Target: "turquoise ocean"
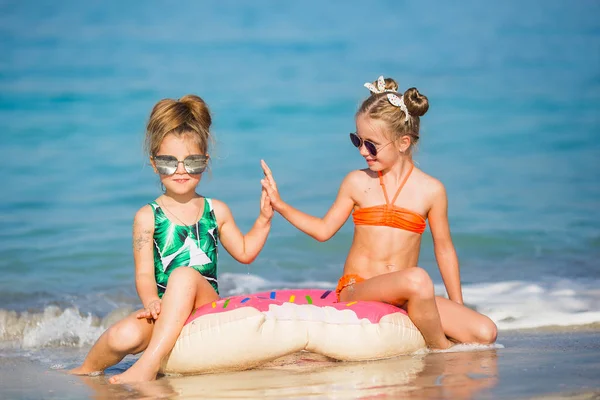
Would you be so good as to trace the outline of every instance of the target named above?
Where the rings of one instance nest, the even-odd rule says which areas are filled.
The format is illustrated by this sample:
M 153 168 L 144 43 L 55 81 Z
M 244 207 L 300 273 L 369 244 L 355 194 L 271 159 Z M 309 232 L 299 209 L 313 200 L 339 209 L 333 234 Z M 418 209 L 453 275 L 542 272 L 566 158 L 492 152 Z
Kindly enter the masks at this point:
M 206 99 L 213 113 L 215 141 L 210 170 L 203 177 L 199 193 L 226 201 L 242 231 L 248 231 L 259 212 L 261 158 L 270 164 L 285 200 L 313 215 L 325 215 L 346 173 L 367 166 L 347 137 L 354 128 L 354 112 L 369 92 L 361 85 L 382 75 L 394 77 L 403 89 L 414 86 L 430 98 L 430 110 L 422 120 L 422 138 L 415 157 L 419 167 L 444 182 L 449 198 L 449 220 L 460 262 L 465 302 L 494 319 L 500 329 L 499 343 L 505 330 L 600 323 L 600 3 L 593 1 L 539 1 L 481 2 L 472 0 L 458 3 L 392 1 L 356 2 L 207 1 L 168 5 L 163 2 L 3 1 L 0 10 L 0 354 L 24 357 L 50 365 L 68 367 L 83 359 L 72 350 L 85 351 L 114 318 L 140 305 L 134 288 L 130 225 L 137 209 L 160 195 L 160 186 L 142 151 L 144 125 L 152 107 L 159 99 L 195 93 Z M 221 290 L 224 296 L 276 288 L 334 288 L 353 235 L 350 220 L 330 242 L 317 243 L 277 216 L 265 249 L 251 266 L 238 264 L 223 250 L 219 253 Z M 435 261 L 429 230 L 425 231 L 419 264 L 431 273 L 439 294 L 445 293 Z

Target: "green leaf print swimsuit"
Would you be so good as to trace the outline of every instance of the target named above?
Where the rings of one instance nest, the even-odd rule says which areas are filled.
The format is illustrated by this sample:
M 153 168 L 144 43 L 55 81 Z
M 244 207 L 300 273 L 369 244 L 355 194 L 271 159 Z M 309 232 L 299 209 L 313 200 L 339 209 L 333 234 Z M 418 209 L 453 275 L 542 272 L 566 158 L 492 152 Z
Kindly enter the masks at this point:
M 154 243 L 154 258 L 155 276 L 158 288 L 158 296 L 162 298 L 170 275 L 177 267 L 188 266 L 198 271 L 212 286 L 218 295 L 217 267 L 218 227 L 211 200 L 205 197 L 203 214 L 197 224 L 186 226 L 178 225 L 169 220 L 159 205 L 154 201 L 149 203 L 153 210 L 155 220 Z

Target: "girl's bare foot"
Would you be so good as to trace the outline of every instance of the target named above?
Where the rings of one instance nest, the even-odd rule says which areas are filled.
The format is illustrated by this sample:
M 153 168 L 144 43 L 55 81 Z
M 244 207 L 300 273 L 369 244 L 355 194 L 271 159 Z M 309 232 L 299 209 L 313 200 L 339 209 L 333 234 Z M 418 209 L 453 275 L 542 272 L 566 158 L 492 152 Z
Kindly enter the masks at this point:
M 445 344 L 442 346 L 431 346 L 430 349 L 431 351 L 436 352 L 443 352 L 450 349 L 454 346 L 459 344 L 447 339 Z
M 447 350 L 456 345 L 458 343 L 454 343 L 453 341 L 446 339 L 445 342 L 443 342 L 441 346 L 429 346 L 430 350 L 435 351 L 442 351 Z
M 109 383 L 114 384 L 119 384 L 141 382 L 146 382 L 156 380 L 157 372 L 156 370 L 150 368 L 146 368 L 138 365 L 139 360 L 135 364 L 122 374 L 116 375 L 109 379 Z

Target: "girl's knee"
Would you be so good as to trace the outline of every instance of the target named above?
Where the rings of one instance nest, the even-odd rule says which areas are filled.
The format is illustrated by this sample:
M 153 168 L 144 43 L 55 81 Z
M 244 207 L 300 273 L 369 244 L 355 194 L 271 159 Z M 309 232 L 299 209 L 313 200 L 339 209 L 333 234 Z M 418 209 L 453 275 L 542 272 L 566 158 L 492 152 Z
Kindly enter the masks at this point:
M 410 297 L 429 298 L 434 298 L 435 294 L 433 283 L 428 273 L 423 269 L 419 267 L 414 267 L 404 272 L 403 281 L 405 282 L 406 288 Z
M 186 299 L 193 298 L 195 307 L 198 307 L 218 298 L 218 295 L 205 277 L 198 271 L 190 267 L 178 267 L 171 273 L 163 299 L 172 298 Z
M 497 327 L 495 323 L 490 319 L 488 317 L 484 317 L 484 321 L 480 324 L 475 334 L 477 342 L 481 344 L 491 344 L 495 342 L 497 338 Z
M 124 320 L 109 328 L 107 332 L 107 342 L 111 350 L 121 353 L 133 354 L 140 351 L 139 349 L 142 347 L 146 340 L 145 333 L 136 322 L 129 320 Z

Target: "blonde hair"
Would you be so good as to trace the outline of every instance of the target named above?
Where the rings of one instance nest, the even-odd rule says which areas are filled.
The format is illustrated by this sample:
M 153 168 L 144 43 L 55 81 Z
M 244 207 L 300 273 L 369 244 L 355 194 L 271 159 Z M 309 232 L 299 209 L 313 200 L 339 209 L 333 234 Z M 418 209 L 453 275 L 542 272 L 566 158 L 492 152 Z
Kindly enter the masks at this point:
M 212 120 L 209 108 L 203 99 L 198 96 L 192 94 L 188 94 L 177 100 L 171 99 L 162 99 L 155 105 L 151 113 L 146 127 L 145 146 L 145 150 L 151 158 L 156 155 L 162 142 L 167 135 L 172 134 L 179 136 L 188 135 L 197 143 L 200 149 L 203 154 L 207 153 L 209 142 L 212 138 L 210 131 Z
M 389 92 L 378 93 L 371 92 L 370 98 L 365 99 L 356 114 L 356 117 L 364 115 L 369 118 L 382 121 L 391 135 L 390 139 L 395 140 L 408 135 L 412 141 L 407 151 L 409 154 L 419 139 L 420 119 L 427 111 L 429 107 L 428 98 L 420 93 L 416 88 L 409 88 L 402 94 L 404 103 L 408 112 L 408 118 L 400 107 L 394 106 L 388 99 L 387 95 L 390 91 L 394 92 L 398 92 L 398 85 L 394 79 L 390 78 L 385 78 L 385 89 Z M 372 83 L 377 86 L 377 81 Z

